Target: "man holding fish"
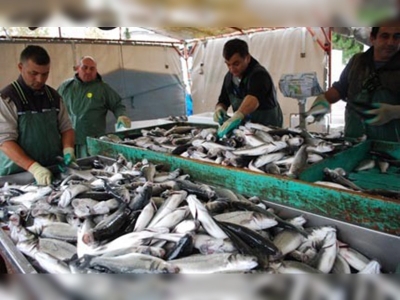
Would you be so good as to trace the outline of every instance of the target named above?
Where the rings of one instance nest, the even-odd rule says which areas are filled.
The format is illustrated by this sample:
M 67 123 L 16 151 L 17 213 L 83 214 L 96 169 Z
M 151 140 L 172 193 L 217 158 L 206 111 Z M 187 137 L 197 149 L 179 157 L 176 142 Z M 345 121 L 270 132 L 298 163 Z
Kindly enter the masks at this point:
M 318 120 L 330 111 L 330 105 L 342 100 L 347 102 L 345 114 L 345 136 L 351 138 L 358 138 L 365 134 L 371 139 L 400 142 L 400 27 L 372 27 L 370 38 L 372 47 L 364 53 L 356 54 L 350 61 L 342 73 L 339 81 L 334 83 L 325 93 L 317 97 L 307 115 L 313 116 Z M 399 21 L 386 21 L 379 25 L 392 26 L 400 25 Z
M 256 123 L 281 127 L 283 120 L 282 112 L 276 97 L 276 91 L 271 77 L 267 70 L 262 66 L 249 53 L 248 45 L 245 41 L 238 39 L 234 39 L 229 41 L 224 45 L 223 54 L 226 64 L 229 70 L 225 76 L 222 88 L 214 114 L 214 121 L 221 125 L 218 131 L 218 137 L 221 138 L 228 134 L 240 125 L 244 121 L 250 120 Z M 227 114 L 227 110 L 231 105 L 234 113 L 230 118 Z
M 22 172 L 26 170 L 32 173 L 37 183 L 47 185 L 51 183 L 52 172 L 46 167 L 57 163 L 56 157 L 64 154 L 64 163 L 68 165 L 75 160 L 74 147 L 74 132 L 66 109 L 60 95 L 52 88 L 46 84 L 50 70 L 50 58 L 46 50 L 39 46 L 29 45 L 21 53 L 18 68 L 21 74 L 18 79 L 1 91 L 0 108 L 0 176 Z

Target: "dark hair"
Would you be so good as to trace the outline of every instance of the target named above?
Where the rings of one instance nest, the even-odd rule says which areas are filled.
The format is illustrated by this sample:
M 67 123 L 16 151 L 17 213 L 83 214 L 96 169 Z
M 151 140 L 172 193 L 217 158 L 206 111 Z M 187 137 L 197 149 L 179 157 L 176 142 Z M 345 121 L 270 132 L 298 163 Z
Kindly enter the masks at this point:
M 371 34 L 372 37 L 376 38 L 379 31 L 379 28 L 381 27 L 372 27 Z
M 243 58 L 249 55 L 249 51 L 248 46 L 246 42 L 240 39 L 232 39 L 225 43 L 223 50 L 223 57 L 228 60 L 235 54 L 237 53 Z
M 390 26 L 388 27 L 395 26 L 400 26 L 400 23 L 398 19 L 392 19 L 388 20 L 384 20 L 374 25 L 380 25 L 381 27 L 372 27 L 371 34 L 372 37 L 376 38 L 378 34 L 380 28 L 383 26 Z
M 40 65 L 48 65 L 50 62 L 50 58 L 46 50 L 43 48 L 39 46 L 35 45 L 28 45 L 21 53 L 20 58 L 20 62 L 25 62 L 29 60 L 32 60 L 35 64 Z

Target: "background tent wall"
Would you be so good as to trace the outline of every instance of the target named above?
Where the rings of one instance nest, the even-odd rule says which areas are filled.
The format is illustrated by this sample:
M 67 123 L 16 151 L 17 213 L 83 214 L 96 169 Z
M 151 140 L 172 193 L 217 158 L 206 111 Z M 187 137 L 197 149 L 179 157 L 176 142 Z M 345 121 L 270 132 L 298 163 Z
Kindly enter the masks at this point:
M 284 97 L 279 90 L 278 85 L 281 74 L 316 71 L 320 85 L 324 88 L 325 74 L 325 53 L 308 33 L 304 34 L 303 29 L 300 27 L 257 33 L 246 36 L 246 35 L 238 37 L 248 42 L 251 54 L 264 66 L 267 68 L 273 78 L 278 94 L 278 99 L 281 105 L 284 115 L 284 126 L 288 126 L 290 114 L 298 112 L 298 104 L 296 100 Z M 193 54 L 192 81 L 192 93 L 194 114 L 213 111 L 219 95 L 224 77 L 227 71 L 222 54 L 224 43 L 232 38 L 220 38 L 222 39 L 205 40 L 197 47 Z M 302 45 L 302 39 L 305 35 L 305 57 L 301 59 Z M 312 99 L 307 102 L 307 107 L 311 107 Z
M 66 79 L 74 75 L 73 67 L 83 55 L 91 55 L 97 60 L 99 72 L 105 81 L 120 94 L 127 108 L 129 117 L 134 121 L 167 117 L 171 115 L 185 115 L 185 88 L 183 83 L 180 57 L 174 48 L 163 46 L 148 46 L 74 43 L 70 42 L 62 43 L 39 43 L 34 41 L 29 43 L 9 42 L 1 42 L 0 47 L 1 54 L 0 61 L 2 67 L 0 71 L 0 89 L 15 80 L 19 74 L 17 67 L 20 52 L 29 44 L 41 45 L 48 51 L 52 61 L 50 76 L 47 83 L 55 89 Z M 114 131 L 115 118 L 110 113 L 107 117 L 107 131 Z

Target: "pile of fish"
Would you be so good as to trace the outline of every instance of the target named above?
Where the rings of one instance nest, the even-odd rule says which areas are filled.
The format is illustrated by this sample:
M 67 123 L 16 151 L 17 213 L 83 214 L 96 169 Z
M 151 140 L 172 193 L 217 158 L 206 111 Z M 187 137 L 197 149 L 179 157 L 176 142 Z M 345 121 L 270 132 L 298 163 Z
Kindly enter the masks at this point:
M 254 123 L 248 122 L 241 126 L 230 135 L 219 140 L 217 136 L 217 128 L 199 128 L 192 126 L 174 126 L 169 130 L 157 127 L 151 130 L 141 129 L 141 136 L 134 138 L 127 138 L 123 140 L 112 134 L 100 137 L 101 140 L 138 147 L 164 153 L 169 153 L 206 162 L 248 169 L 256 172 L 280 175 L 280 174 L 295 178 L 309 165 L 320 161 L 333 154 L 351 147 L 352 143 L 345 141 L 341 132 L 330 134 L 313 134 L 300 129 L 290 129 L 272 128 Z
M 1 210 L 3 214 L 3 222 L 8 225 L 8 232 L 17 249 L 23 253 L 40 272 L 55 273 L 129 273 L 140 274 L 178 273 L 182 274 L 241 273 L 381 273 L 381 267 L 378 261 L 367 257 L 338 240 L 336 228 L 328 225 L 321 227 L 306 227 L 307 220 L 301 215 L 295 218 L 284 220 L 266 206 L 266 202 L 257 197 L 247 198 L 226 188 L 208 185 L 190 180 L 190 176 L 179 170 L 165 170 L 165 166 L 155 165 L 145 160 L 133 164 L 120 155 L 114 163 L 107 164 L 98 160 L 92 160 L 93 166 L 76 170 L 71 168 L 50 186 L 18 185 L 7 184 L 0 189 Z
M 386 182 L 389 178 L 398 179 L 399 177 L 399 171 L 400 161 L 395 158 L 390 156 L 386 153 L 374 151 L 370 151 L 371 158 L 362 160 L 350 173 L 341 168 L 332 169 L 326 168 L 323 170 L 324 174 L 324 181 L 314 182 L 317 184 L 348 190 L 370 194 L 383 196 L 396 199 L 400 199 L 400 191 L 395 189 L 381 188 L 373 188 L 369 187 L 364 183 L 362 187 L 352 180 L 354 174 L 361 172 L 371 172 L 382 182 Z M 376 170 L 373 169 L 380 169 Z

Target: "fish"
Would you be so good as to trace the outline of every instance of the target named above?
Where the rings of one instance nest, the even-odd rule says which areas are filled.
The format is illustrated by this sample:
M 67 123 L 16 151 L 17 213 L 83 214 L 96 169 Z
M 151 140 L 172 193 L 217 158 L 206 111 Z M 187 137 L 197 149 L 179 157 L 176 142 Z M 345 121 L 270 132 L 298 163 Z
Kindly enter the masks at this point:
M 39 238 L 38 241 L 38 246 L 37 244 L 38 251 L 46 253 L 61 261 L 68 260 L 72 258 L 77 252 L 77 247 L 71 244 L 60 240 L 43 238 Z
M 224 239 L 228 237 L 223 230 L 219 227 L 215 221 L 209 214 L 207 210 L 201 202 L 197 198 L 195 195 L 191 194 L 187 196 L 186 200 L 189 206 L 190 211 L 194 219 L 198 220 L 207 233 L 212 237 L 217 238 Z
M 213 217 L 218 221 L 228 222 L 244 226 L 250 229 L 255 230 L 262 230 L 270 228 L 276 226 L 278 223 L 275 218 L 266 216 L 262 214 L 257 212 L 247 211 L 237 211 L 216 215 Z
M 358 272 L 358 274 L 381 274 L 381 266 L 379 262 L 375 260 L 371 260 L 363 269 Z
M 386 174 L 390 165 L 388 162 L 384 161 L 378 160 L 378 164 L 380 171 L 382 174 Z
M 306 264 L 300 262 L 294 261 L 282 261 L 281 263 L 273 264 L 272 263 L 271 267 L 276 273 L 283 274 L 323 274 L 320 271 Z
M 366 160 L 361 161 L 355 169 L 356 172 L 364 171 L 369 170 L 375 167 L 375 160 L 370 159 L 366 159 Z
M 289 170 L 286 175 L 292 178 L 297 178 L 300 174 L 301 171 L 306 167 L 307 163 L 308 154 L 307 153 L 308 146 L 307 145 L 303 145 L 298 151 L 295 156 L 292 164 Z
M 331 170 L 328 168 L 324 168 L 323 172 L 324 172 L 325 175 L 333 181 L 339 184 L 347 187 L 356 191 L 362 191 L 364 190 L 340 174 L 339 173 L 337 170 Z
M 215 254 L 205 255 L 199 254 L 186 257 L 169 261 L 180 269 L 179 274 L 208 274 L 228 272 L 243 272 L 248 271 L 254 268 L 258 265 L 256 257 L 238 254 L 223 253 L 213 253 Z
M 38 251 L 35 255 L 34 257 L 40 266 L 42 268 L 47 272 L 51 274 L 71 274 L 71 272 L 69 266 L 65 263 L 49 254 L 42 252 Z
M 315 262 L 311 263 L 311 265 L 317 267 L 315 268 L 322 272 L 326 274 L 330 272 L 335 262 L 336 257 L 338 252 L 337 245 L 336 232 L 334 231 L 329 231 L 324 239 L 324 240 L 320 250 L 315 258 Z
M 154 256 L 137 253 L 132 253 L 114 257 L 97 256 L 99 257 L 85 256 L 82 259 L 82 267 L 88 266 L 89 268 L 98 269 L 103 269 L 111 273 L 115 273 L 120 274 L 120 273 L 133 274 L 175 274 L 180 271 L 179 267 Z
M 341 255 L 347 262 L 351 267 L 358 271 L 362 270 L 367 266 L 370 261 L 368 258 L 354 249 L 347 247 L 340 247 L 339 250 L 339 255 Z
M 286 153 L 282 152 L 275 152 L 277 153 L 272 153 L 259 156 L 256 160 L 255 159 L 254 165 L 256 168 L 260 168 L 267 164 L 272 163 L 278 161 L 284 157 Z
M 281 142 L 277 141 L 269 144 L 264 144 L 256 147 L 240 149 L 231 151 L 232 153 L 236 155 L 257 156 L 266 154 L 270 153 L 284 149 L 288 146 L 286 142 Z
M 153 200 L 149 200 L 151 201 L 144 207 L 137 220 L 133 231 L 135 232 L 142 231 L 149 223 L 157 210 L 157 208 Z
M 332 268 L 332 273 L 337 274 L 351 274 L 351 270 L 349 265 L 345 259 L 340 255 L 338 254 L 336 257 L 334 264 Z
M 279 254 L 273 257 L 273 261 L 281 258 L 297 249 L 304 241 L 305 238 L 299 233 L 289 230 L 283 230 L 276 235 L 273 240 L 273 244 L 279 249 Z
M 220 239 L 214 238 L 208 235 L 202 234 L 196 234 L 194 237 L 194 246 L 197 250 L 198 249 L 201 254 L 208 255 L 216 253 L 232 253 L 236 251 L 237 251 L 232 242 L 228 239 Z
M 69 187 L 66 188 L 63 192 L 61 196 L 58 204 L 59 206 L 64 208 L 68 206 L 75 197 L 76 196 L 81 193 L 86 192 L 90 189 L 89 186 L 82 184 L 76 184 L 78 185 L 73 185 Z

